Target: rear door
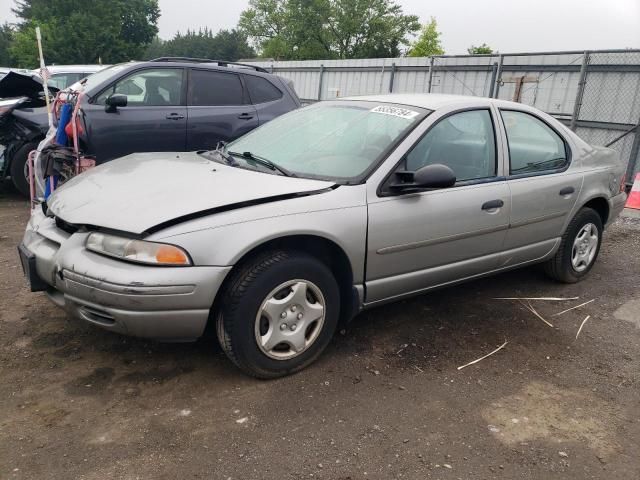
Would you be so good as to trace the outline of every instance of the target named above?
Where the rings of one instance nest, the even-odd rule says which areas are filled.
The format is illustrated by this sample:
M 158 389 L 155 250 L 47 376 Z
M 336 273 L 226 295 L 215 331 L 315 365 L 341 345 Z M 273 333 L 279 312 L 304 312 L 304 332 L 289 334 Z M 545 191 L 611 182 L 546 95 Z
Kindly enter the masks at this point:
M 511 109 L 500 109 L 500 119 L 506 134 L 508 153 L 508 172 L 507 183 L 511 191 L 512 205 L 510 224 L 505 241 L 505 250 L 512 250 L 505 265 L 515 264 L 536 259 L 544 255 L 553 247 L 560 236 L 568 216 L 573 209 L 582 187 L 583 175 L 579 172 L 567 171 L 571 158 L 570 148 L 559 132 L 541 118 L 529 112 Z
M 154 67 L 137 70 L 124 76 L 98 95 L 92 103 L 83 106 L 90 153 L 96 156 L 99 163 L 135 152 L 162 151 L 184 151 L 186 146 L 186 128 L 187 122 L 185 69 L 173 67 L 169 68 Z M 127 95 L 128 105 L 111 112 L 107 111 L 105 107 L 106 98 L 115 93 Z
M 248 132 L 258 126 L 258 117 L 255 109 L 250 103 L 240 75 L 238 73 L 192 68 L 189 75 L 188 100 L 187 144 L 187 150 L 214 149 L 220 141 L 229 142 Z

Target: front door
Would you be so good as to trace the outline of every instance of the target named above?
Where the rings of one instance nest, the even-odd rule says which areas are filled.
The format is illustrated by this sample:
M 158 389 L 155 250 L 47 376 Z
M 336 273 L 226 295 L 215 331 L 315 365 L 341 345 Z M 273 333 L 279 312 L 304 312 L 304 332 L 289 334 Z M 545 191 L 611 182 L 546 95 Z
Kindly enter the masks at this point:
M 393 180 L 394 174 L 384 183 L 375 198 L 369 198 L 369 226 L 366 280 L 366 303 L 373 303 L 473 276 L 496 268 L 509 222 L 510 204 L 509 190 L 504 178 L 499 175 L 502 155 L 496 144 L 493 113 L 487 108 L 455 112 L 436 119 L 426 133 L 402 160 L 395 170 L 414 171 L 428 164 L 444 164 L 453 169 L 457 179 L 455 186 L 449 188 L 395 196 L 384 186 Z
M 188 101 L 187 147 L 189 150 L 214 149 L 219 142 L 229 142 L 252 130 L 258 126 L 258 117 L 255 107 L 250 103 L 239 75 L 235 73 L 231 73 L 193 68 L 190 72 Z
M 120 79 L 96 97 L 94 102 L 83 105 L 84 119 L 90 154 L 95 155 L 99 163 L 136 152 L 165 151 L 185 151 L 186 141 L 187 110 L 185 103 L 185 93 L 184 68 L 164 68 L 158 67 L 138 70 Z M 105 106 L 106 98 L 115 93 L 127 95 L 127 106 L 118 108 L 114 111 L 106 111 Z

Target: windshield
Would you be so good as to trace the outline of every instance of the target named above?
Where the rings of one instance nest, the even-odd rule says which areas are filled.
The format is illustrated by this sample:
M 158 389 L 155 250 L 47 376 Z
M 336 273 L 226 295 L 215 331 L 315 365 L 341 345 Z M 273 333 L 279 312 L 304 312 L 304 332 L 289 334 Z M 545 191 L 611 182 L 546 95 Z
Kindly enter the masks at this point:
M 358 178 L 367 172 L 402 136 L 416 125 L 427 113 L 425 109 L 364 101 L 336 101 L 319 103 L 284 115 L 251 132 L 226 146 L 224 152 L 247 152 L 265 158 L 298 176 L 342 180 Z
M 130 63 L 125 63 L 121 64 L 115 65 L 106 68 L 90 75 L 86 77 L 84 84 L 80 82 L 74 83 L 71 87 L 72 90 L 79 90 L 82 85 L 85 92 L 87 92 L 95 87 L 100 85 L 105 81 L 109 79 L 115 74 L 126 68 L 132 64 Z

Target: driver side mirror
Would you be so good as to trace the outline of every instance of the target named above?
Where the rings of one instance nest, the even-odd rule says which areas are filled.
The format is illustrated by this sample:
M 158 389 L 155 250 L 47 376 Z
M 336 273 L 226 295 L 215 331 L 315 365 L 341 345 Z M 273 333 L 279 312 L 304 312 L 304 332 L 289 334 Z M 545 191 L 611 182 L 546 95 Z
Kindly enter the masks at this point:
M 123 107 L 127 106 L 128 100 L 127 96 L 123 94 L 114 93 L 107 97 L 105 101 L 105 112 L 112 113 L 116 112 L 118 107 Z
M 456 184 L 456 178 L 455 174 L 451 168 L 442 164 L 430 164 L 422 167 L 415 172 L 401 171 L 395 172 L 400 182 L 390 184 L 389 187 L 393 192 L 400 193 L 410 193 L 424 190 L 448 188 Z

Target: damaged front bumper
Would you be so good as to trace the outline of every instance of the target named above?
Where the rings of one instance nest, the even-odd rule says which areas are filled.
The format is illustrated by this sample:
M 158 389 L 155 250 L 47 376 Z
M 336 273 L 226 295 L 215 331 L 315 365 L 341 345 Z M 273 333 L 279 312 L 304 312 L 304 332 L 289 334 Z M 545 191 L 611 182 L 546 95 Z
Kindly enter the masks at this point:
M 231 267 L 196 266 L 188 267 L 162 267 L 133 264 L 110 258 L 88 251 L 84 246 L 88 232 L 69 233 L 57 227 L 54 219 L 46 216 L 36 208 L 29 222 L 20 248 L 22 263 L 33 290 L 44 290 L 51 301 L 66 310 L 70 315 L 112 331 L 124 334 L 167 341 L 193 341 L 203 334 L 215 296 Z

